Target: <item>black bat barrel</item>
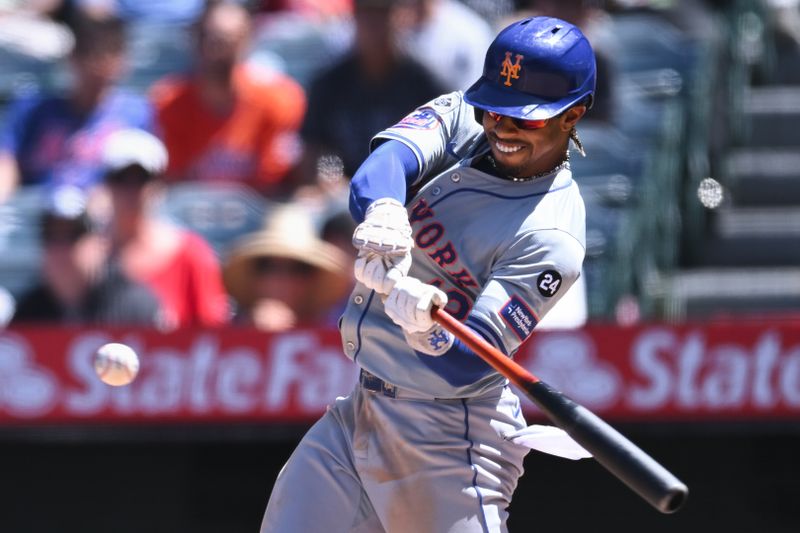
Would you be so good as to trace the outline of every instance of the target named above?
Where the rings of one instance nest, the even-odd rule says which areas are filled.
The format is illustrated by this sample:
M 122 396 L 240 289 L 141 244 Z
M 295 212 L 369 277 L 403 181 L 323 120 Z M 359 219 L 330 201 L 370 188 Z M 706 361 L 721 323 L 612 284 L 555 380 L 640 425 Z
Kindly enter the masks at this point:
M 542 381 L 526 383 L 524 388 L 533 402 L 558 426 L 564 430 L 577 442 L 592 454 L 597 461 L 662 513 L 674 513 L 683 505 L 688 495 L 688 487 L 647 454 L 598 416 Z

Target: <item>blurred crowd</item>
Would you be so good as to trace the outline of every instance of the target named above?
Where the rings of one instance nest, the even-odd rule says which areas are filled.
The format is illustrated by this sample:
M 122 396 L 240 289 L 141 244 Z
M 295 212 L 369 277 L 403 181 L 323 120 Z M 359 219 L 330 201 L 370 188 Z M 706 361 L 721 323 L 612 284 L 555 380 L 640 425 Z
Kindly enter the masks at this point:
M 348 181 L 368 153 L 370 136 L 393 124 L 417 106 L 445 92 L 466 88 L 481 75 L 484 54 L 496 31 L 510 20 L 537 13 L 556 16 L 580 25 L 598 50 L 598 100 L 588 119 L 600 123 L 620 120 L 614 96 L 615 59 L 619 56 L 610 15 L 614 10 L 655 10 L 691 36 L 702 34 L 715 2 L 689 1 L 672 2 L 564 0 L 238 0 L 0 0 L 0 62 L 4 63 L 0 91 L 0 236 L 13 233 L 1 209 L 34 204 L 35 219 L 27 221 L 36 240 L 24 285 L 8 275 L 0 278 L 0 319 L 14 323 L 92 323 L 149 325 L 165 329 L 245 324 L 271 331 L 306 325 L 334 325 L 352 283 L 352 221 L 347 211 Z M 3 255 L 27 257 L 13 239 L 1 239 Z

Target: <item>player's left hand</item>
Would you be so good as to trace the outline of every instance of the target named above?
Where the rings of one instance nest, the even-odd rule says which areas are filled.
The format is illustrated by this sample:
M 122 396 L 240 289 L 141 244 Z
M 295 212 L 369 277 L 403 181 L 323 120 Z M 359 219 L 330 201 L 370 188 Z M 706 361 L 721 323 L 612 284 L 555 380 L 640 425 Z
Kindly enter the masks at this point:
M 354 273 L 356 280 L 363 284 L 368 288 L 374 290 L 381 295 L 385 296 L 390 293 L 397 279 L 404 277 L 408 274 L 411 265 L 412 259 L 410 254 L 385 256 L 369 251 L 361 250 L 354 264 Z
M 431 315 L 432 306 L 444 307 L 448 300 L 446 294 L 436 287 L 422 282 L 415 278 L 406 276 L 399 279 L 395 284 L 384 304 L 385 313 L 399 326 L 409 333 L 425 332 L 429 330 L 435 323 Z

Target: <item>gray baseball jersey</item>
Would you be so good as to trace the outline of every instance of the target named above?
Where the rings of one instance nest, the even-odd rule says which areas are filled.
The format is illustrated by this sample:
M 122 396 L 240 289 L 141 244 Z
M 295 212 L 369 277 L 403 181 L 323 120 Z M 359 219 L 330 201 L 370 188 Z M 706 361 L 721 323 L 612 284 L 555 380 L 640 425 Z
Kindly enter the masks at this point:
M 277 479 L 262 522 L 262 533 L 305 532 L 472 533 L 505 532 L 508 507 L 528 450 L 510 440 L 525 424 L 518 399 L 500 377 L 481 362 L 477 366 L 460 352 L 434 357 L 410 349 L 401 330 L 385 315 L 380 298 L 361 284 L 354 289 L 340 325 L 345 353 L 367 372 L 351 395 L 337 400 L 301 441 Z M 489 149 L 472 112 L 458 92 L 433 100 L 375 138 L 400 140 L 415 152 L 422 172 L 407 206 L 415 241 L 410 275 L 439 286 L 449 295 L 448 310 L 510 356 L 529 335 L 538 321 L 578 277 L 584 253 L 584 206 L 568 167 L 527 182 L 514 182 L 478 171 L 470 164 Z
M 449 296 L 446 310 L 476 331 L 509 356 L 530 336 L 536 324 L 579 276 L 585 248 L 585 208 L 568 166 L 534 180 L 517 182 L 490 175 L 472 167 L 473 160 L 485 154 L 489 149 L 471 106 L 463 102 L 461 92 L 450 93 L 424 105 L 392 127 L 376 136 L 376 141 L 392 138 L 409 146 L 417 156 L 421 172 L 416 195 L 406 203 L 415 242 L 410 276 L 440 287 Z M 385 315 L 380 298 L 362 285 L 356 285 L 340 325 L 345 353 L 365 370 L 399 387 L 438 398 L 473 397 L 504 383 L 504 378 L 494 372 L 480 373 L 449 356 L 432 357 L 412 350 L 400 329 Z

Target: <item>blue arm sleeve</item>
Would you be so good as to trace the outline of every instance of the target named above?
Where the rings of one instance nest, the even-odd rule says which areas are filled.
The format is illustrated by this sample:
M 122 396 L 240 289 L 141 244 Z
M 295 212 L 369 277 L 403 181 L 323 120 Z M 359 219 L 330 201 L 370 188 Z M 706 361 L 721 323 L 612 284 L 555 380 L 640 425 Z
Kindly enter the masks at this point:
M 376 200 L 382 198 L 393 198 L 405 204 L 407 187 L 414 182 L 419 175 L 420 169 L 414 152 L 407 146 L 401 142 L 389 139 L 373 151 L 356 172 L 351 181 L 350 190 L 349 209 L 355 221 L 361 223 L 364 219 L 365 213 L 369 205 Z

